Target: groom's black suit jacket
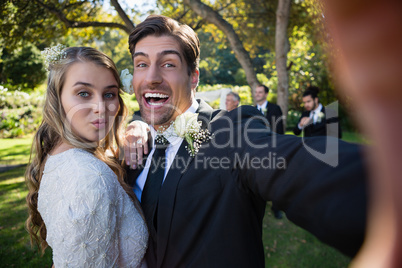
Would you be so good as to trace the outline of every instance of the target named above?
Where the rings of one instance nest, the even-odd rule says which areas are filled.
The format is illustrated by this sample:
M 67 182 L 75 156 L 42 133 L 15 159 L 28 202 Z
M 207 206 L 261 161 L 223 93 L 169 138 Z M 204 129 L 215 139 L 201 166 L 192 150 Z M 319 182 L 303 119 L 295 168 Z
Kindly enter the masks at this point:
M 156 226 L 157 226 L 157 247 L 151 237 L 146 257 L 150 267 L 264 267 L 264 253 L 262 241 L 262 222 L 265 211 L 266 201 L 272 200 L 276 207 L 284 211 L 290 220 L 314 234 L 320 239 L 349 255 L 354 255 L 361 245 L 364 234 L 366 214 L 366 203 L 365 174 L 362 163 L 359 147 L 334 139 L 328 141 L 339 142 L 339 165 L 332 167 L 315 158 L 306 150 L 300 137 L 271 134 L 263 121 L 259 112 L 255 107 L 243 106 L 230 112 L 214 110 L 202 101 L 197 111 L 204 127 L 208 127 L 214 135 L 213 139 L 203 145 L 195 157 L 191 157 L 185 148 L 186 142 L 182 144 L 168 173 L 159 195 Z M 319 147 L 325 145 L 325 139 L 317 138 L 304 138 L 304 145 Z M 128 170 L 127 180 L 132 186 L 141 170 Z M 285 168 L 277 163 L 282 158 L 286 160 Z

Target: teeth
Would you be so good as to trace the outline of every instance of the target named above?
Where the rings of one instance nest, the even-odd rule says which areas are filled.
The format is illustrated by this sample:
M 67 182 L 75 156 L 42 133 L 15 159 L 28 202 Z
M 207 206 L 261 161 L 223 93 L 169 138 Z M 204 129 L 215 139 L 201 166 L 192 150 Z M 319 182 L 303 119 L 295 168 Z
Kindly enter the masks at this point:
M 164 104 L 162 103 L 157 103 L 149 102 L 148 104 L 152 106 L 161 106 Z
M 169 96 L 164 94 L 158 93 L 146 93 L 145 96 L 145 98 L 168 98 Z

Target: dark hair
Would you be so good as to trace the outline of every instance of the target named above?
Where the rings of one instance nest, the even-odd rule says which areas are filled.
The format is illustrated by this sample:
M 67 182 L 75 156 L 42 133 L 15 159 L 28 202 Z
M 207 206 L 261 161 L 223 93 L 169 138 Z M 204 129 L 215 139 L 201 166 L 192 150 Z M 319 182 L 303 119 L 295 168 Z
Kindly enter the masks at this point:
M 232 91 L 227 94 L 228 95 L 232 95 L 233 96 L 235 101 L 240 101 L 240 96 L 235 92 Z
M 303 94 L 303 97 L 310 96 L 312 97 L 312 99 L 318 98 L 318 94 L 320 90 L 318 87 L 314 86 L 311 86 L 307 87 L 307 88 Z
M 256 87 L 263 87 L 266 94 L 269 93 L 269 88 L 266 86 L 261 84 Z
M 200 51 L 200 43 L 196 33 L 188 25 L 180 24 L 175 20 L 161 15 L 149 15 L 144 21 L 137 25 L 129 37 L 129 49 L 133 58 L 136 44 L 142 39 L 150 35 L 161 36 L 172 36 L 178 41 L 188 68 L 188 74 L 190 75 L 198 68 Z

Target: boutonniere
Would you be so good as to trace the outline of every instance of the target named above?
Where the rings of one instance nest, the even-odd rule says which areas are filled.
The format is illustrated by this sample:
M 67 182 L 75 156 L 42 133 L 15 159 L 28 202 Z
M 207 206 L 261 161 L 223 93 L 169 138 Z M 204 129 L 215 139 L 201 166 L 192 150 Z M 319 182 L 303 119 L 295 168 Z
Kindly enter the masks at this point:
M 267 108 L 263 108 L 262 111 L 265 116 L 267 112 Z
M 133 75 L 131 74 L 130 73 L 128 69 L 125 69 L 121 71 L 120 79 L 122 84 L 122 90 L 127 93 L 131 95 L 135 92 L 134 91 L 132 83 Z
M 194 157 L 197 154 L 202 143 L 209 141 L 213 137 L 207 129 L 201 129 L 201 121 L 197 121 L 199 115 L 195 113 L 186 112 L 186 113 L 179 115 L 172 123 L 174 130 L 176 135 L 186 140 L 188 144 L 186 147 L 190 155 Z
M 325 116 L 326 115 L 322 112 L 321 112 L 318 114 L 317 121 L 319 124 L 323 119 Z

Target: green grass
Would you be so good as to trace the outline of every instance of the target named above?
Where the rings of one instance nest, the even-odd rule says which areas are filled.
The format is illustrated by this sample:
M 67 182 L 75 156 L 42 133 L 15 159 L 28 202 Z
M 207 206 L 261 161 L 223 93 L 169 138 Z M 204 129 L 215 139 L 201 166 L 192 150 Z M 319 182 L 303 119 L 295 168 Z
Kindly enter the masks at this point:
M 29 160 L 29 156 L 33 137 L 29 136 L 24 138 L 0 139 L 0 165 L 8 165 L 27 164 Z
M 25 198 L 28 192 L 25 183 L 24 174 L 26 166 L 16 168 L 0 174 L 0 255 L 0 267 L 50 267 L 51 263 L 51 253 L 49 249 L 42 258 L 36 249 L 31 248 L 28 234 L 24 226 L 25 221 L 27 217 L 27 207 L 25 203 Z
M 313 235 L 301 228 L 295 225 L 285 218 L 278 220 L 272 214 L 270 210 L 270 204 L 268 204 L 265 216 L 263 222 L 263 238 L 266 267 L 275 268 L 313 267 L 337 268 L 342 267 L 347 267 L 352 260 L 335 249 L 321 242 Z
M 354 143 L 366 144 L 370 144 L 370 141 L 361 134 L 354 132 L 343 132 L 342 135 L 342 140 Z
M 368 144 L 371 142 L 361 134 L 356 132 L 344 132 L 346 131 L 342 132 L 342 140 L 353 143 Z M 286 131 L 286 133 L 284 134 L 290 135 L 294 135 L 293 131 Z M 299 137 L 301 137 L 300 135 Z
M 51 252 L 49 248 L 43 258 L 36 250 L 31 248 L 28 234 L 24 227 L 24 223 L 27 217 L 27 208 L 25 202 L 25 197 L 27 194 L 27 190 L 24 179 L 25 166 L 0 173 L 0 267 L 49 267 L 51 263 Z M 286 217 L 280 220 L 275 219 L 271 213 L 269 203 L 263 225 L 263 239 L 265 251 L 265 255 L 266 267 L 277 267 L 281 268 L 292 267 L 347 267 L 351 260 L 336 250 L 320 242 L 311 234 L 295 225 L 286 219 Z M 26 138 L 22 139 L 0 139 L 0 158 L 3 162 L 3 157 L 8 157 L 8 163 L 12 163 L 19 164 L 28 162 L 30 148 L 31 138 Z M 349 142 L 359 142 L 361 136 L 357 135 L 346 136 Z M 16 157 L 15 161 L 11 156 Z

